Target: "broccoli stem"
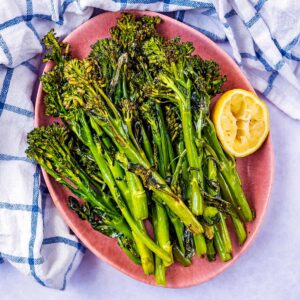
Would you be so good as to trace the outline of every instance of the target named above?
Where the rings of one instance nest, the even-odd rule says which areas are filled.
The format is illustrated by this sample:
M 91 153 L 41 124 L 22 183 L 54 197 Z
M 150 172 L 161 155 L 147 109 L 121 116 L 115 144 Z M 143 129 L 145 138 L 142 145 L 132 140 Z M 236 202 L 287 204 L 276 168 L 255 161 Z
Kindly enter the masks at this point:
M 122 168 L 119 163 L 112 160 L 109 153 L 105 152 L 103 154 L 107 162 L 108 167 L 111 172 L 112 175 L 116 184 L 120 191 L 122 195 L 125 200 L 131 198 L 130 193 L 130 191 L 128 187 L 128 183 L 126 181 L 126 176 L 123 169 Z
M 166 152 L 164 148 L 163 147 L 163 139 L 160 133 L 160 131 L 155 116 L 152 116 L 151 120 L 148 120 L 151 130 L 154 143 L 158 150 L 158 170 L 160 175 L 164 178 L 165 178 L 166 170 L 165 160 L 166 158 Z
M 203 215 L 203 200 L 200 188 L 198 183 L 199 181 L 199 170 L 202 168 L 199 165 L 198 156 L 194 142 L 194 139 L 192 133 L 192 129 L 191 112 L 181 107 L 181 112 L 184 138 L 190 170 L 191 200 L 191 206 L 192 212 L 196 215 Z
M 239 241 L 240 245 L 242 245 L 245 241 L 247 237 L 247 233 L 245 227 L 245 225 L 241 219 L 238 215 L 239 214 L 230 214 L 230 217 L 234 226 L 235 232 Z M 223 198 L 234 206 L 236 205 L 230 189 L 225 180 L 221 172 L 218 172 L 217 177 L 218 183 L 220 187 Z M 215 160 L 218 160 L 216 154 L 213 149 L 210 148 L 212 147 L 207 147 L 209 152 L 211 156 L 212 155 Z M 211 166 L 215 164 L 216 163 L 212 160 L 214 159 L 209 159 L 208 165 Z M 215 177 L 216 169 L 217 168 L 209 168 L 210 172 L 214 172 L 213 173 Z M 211 191 L 212 191 L 210 187 L 209 189 Z
M 140 241 L 137 235 L 133 232 L 132 233 L 133 237 L 135 241 L 137 248 L 138 251 L 140 255 L 141 264 L 145 274 L 149 275 L 154 273 L 154 264 L 152 252 L 150 250 L 144 243 Z M 127 205 L 132 215 L 133 214 L 134 216 L 134 205 L 133 201 L 134 195 L 131 191 L 129 187 L 126 189 L 130 192 L 126 195 L 125 201 L 126 200 Z M 135 218 L 137 224 L 141 231 L 147 234 L 147 233 L 146 229 L 142 220 Z M 128 173 L 132 174 L 133 173 L 127 172 L 126 173 L 126 179 Z M 130 184 L 127 185 L 130 186 Z
M 168 87 L 174 91 L 177 97 L 177 104 L 180 112 L 182 125 L 183 135 L 185 146 L 187 153 L 187 159 L 189 164 L 190 172 L 191 199 L 191 209 L 194 214 L 198 216 L 203 214 L 203 198 L 201 192 L 201 187 L 198 185 L 203 182 L 202 169 L 202 165 L 200 164 L 199 155 L 197 149 L 193 132 L 194 132 L 194 128 L 192 120 L 191 105 L 191 91 L 192 83 L 188 78 L 186 85 L 187 90 L 187 94 L 184 95 L 177 87 L 174 81 L 164 74 L 159 77 L 166 85 Z
M 148 213 L 147 198 L 144 190 L 138 177 L 134 174 L 126 170 L 126 175 L 120 165 L 117 162 L 113 163 L 108 159 L 112 173 L 117 184 L 120 190 L 123 195 L 129 209 L 129 210 L 135 219 L 138 226 L 141 231 L 147 236 L 147 232 L 144 225 L 142 221 L 148 217 Z M 152 252 L 150 250 L 144 243 L 140 241 L 137 235 L 133 231 L 132 233 L 133 237 L 135 241 L 138 251 L 140 255 L 141 264 L 145 274 L 149 275 L 154 273 L 154 264 Z M 146 203 L 146 207 L 142 207 L 144 203 Z M 124 177 L 126 177 L 127 185 L 124 179 Z
M 241 182 L 238 174 L 236 170 L 234 161 L 229 159 L 224 152 L 217 138 L 214 126 L 211 121 L 207 117 L 206 122 L 207 126 L 204 127 L 204 133 L 206 138 L 208 142 L 215 152 L 221 164 L 221 173 L 225 181 L 228 186 L 233 198 L 238 211 L 244 221 L 253 221 L 253 214 L 248 202 L 242 189 Z
M 179 218 L 192 232 L 196 234 L 203 233 L 203 229 L 201 225 L 194 216 L 191 211 L 187 209 L 187 208 L 179 197 L 175 198 L 176 199 L 174 202 L 174 197 L 170 197 L 168 193 L 172 193 L 168 191 L 162 191 L 158 189 L 153 189 L 153 193 L 158 200 L 159 201 L 163 204 L 166 204 Z
M 132 201 L 132 208 L 131 212 L 136 220 L 145 220 L 148 216 L 148 209 L 147 196 L 142 184 L 138 176 L 131 172 L 125 171 L 125 175 L 123 169 L 118 162 L 113 160 L 109 153 L 105 152 L 104 154 L 116 183 L 122 194 L 125 200 L 128 199 L 128 202 Z M 107 148 L 112 148 L 112 144 L 110 140 L 107 136 L 104 136 L 104 133 L 101 129 L 96 123 L 92 121 L 92 126 L 98 135 L 98 136 L 102 138 L 103 143 L 105 144 Z M 127 182 L 125 182 L 125 176 Z
M 140 265 L 141 265 L 141 260 L 128 249 L 127 248 L 122 242 L 122 239 L 118 238 L 118 244 L 119 246 L 125 253 L 135 264 Z
M 202 256 L 206 254 L 207 250 L 207 248 L 204 236 L 205 235 L 201 234 L 195 235 L 194 233 L 193 237 L 197 255 L 201 257 Z
M 166 138 L 168 135 L 160 106 L 157 104 L 154 106 L 155 112 L 151 114 L 151 120 L 148 115 L 148 122 L 151 128 L 154 143 L 159 150 L 158 153 L 158 166 L 159 172 L 163 178 L 166 178 L 169 161 L 169 154 L 167 140 Z M 172 250 L 169 233 L 169 224 L 167 214 L 168 210 L 163 206 L 159 203 L 156 203 L 154 212 L 158 221 L 156 237 L 160 246 L 172 255 Z M 173 221 L 176 222 L 174 215 Z M 168 264 L 164 263 L 167 268 Z M 155 194 L 153 197 L 155 201 Z
M 141 131 L 143 147 L 146 155 L 147 159 L 152 167 L 153 163 L 154 164 L 153 154 L 153 150 L 152 149 L 151 144 L 148 137 L 145 129 L 143 125 L 141 125 Z
M 230 254 L 232 253 L 232 246 L 230 237 L 226 222 L 226 218 L 224 214 L 220 212 L 219 213 L 220 217 L 220 221 L 217 225 L 224 245 L 225 247 L 226 252 Z
M 175 167 L 174 153 L 169 134 L 167 131 L 161 107 L 157 103 L 156 105 L 158 124 L 160 130 L 160 134 L 162 143 L 162 153 L 158 153 L 162 156 L 162 160 L 165 167 L 160 174 L 166 178 L 167 174 L 173 173 L 171 187 L 177 185 L 178 178 L 182 161 L 183 153 L 180 157 L 177 166 Z M 185 254 L 185 250 L 183 242 L 184 239 L 183 234 L 183 225 L 180 219 L 169 209 L 165 210 L 174 228 L 181 251 Z M 169 165 L 172 168 L 169 171 Z
M 162 165 L 161 167 L 160 174 L 165 178 L 166 178 L 168 167 L 170 162 L 169 157 L 168 136 L 169 136 L 166 127 L 162 111 L 160 105 L 156 103 L 155 106 L 157 118 L 158 131 L 160 136 L 161 144 L 161 151 L 158 156 L 161 156 Z
M 169 209 L 168 214 L 168 215 L 174 227 L 177 238 L 181 252 L 185 255 L 185 250 L 183 242 L 184 241 L 183 230 L 183 225 L 179 218 L 171 211 Z M 186 151 L 184 150 L 179 156 L 179 158 L 177 164 L 175 168 L 172 176 L 171 187 L 174 190 L 176 190 L 178 184 L 179 178 L 179 174 L 181 171 L 182 166 L 184 158 L 185 158 Z
M 210 183 L 210 186 L 208 183 L 208 186 L 207 190 L 210 195 L 214 197 L 220 194 L 220 188 L 218 180 L 218 174 L 217 170 L 216 163 L 210 154 L 208 150 L 205 151 L 205 152 L 207 160 L 207 178 Z M 226 218 L 224 214 L 221 212 L 218 213 L 219 220 L 218 224 L 214 226 L 214 234 L 217 234 L 216 233 L 215 229 L 218 228 L 218 232 L 220 235 L 221 240 L 222 238 L 222 244 L 226 252 L 227 253 L 231 255 L 232 251 L 232 248 L 231 241 L 226 222 Z M 209 210 L 211 211 L 214 209 L 212 208 Z
M 155 236 L 157 241 L 161 248 L 165 250 L 171 256 L 173 260 L 172 251 L 172 248 L 170 240 L 169 229 L 169 224 L 167 214 L 165 209 L 161 204 L 157 202 L 154 195 L 154 199 L 156 202 L 152 212 L 155 216 L 155 218 L 157 221 L 156 234 Z M 165 262 L 164 260 L 164 264 L 166 267 L 171 265 L 174 261 L 170 262 Z
M 187 160 L 186 155 L 182 158 L 182 167 L 181 171 L 183 183 L 184 183 L 183 186 L 186 194 L 187 186 L 189 185 L 189 179 L 188 164 Z M 180 140 L 177 145 L 177 155 L 181 156 L 183 153 L 187 153 L 186 152 L 184 144 L 184 141 L 182 140 Z M 187 195 L 185 195 L 185 198 L 188 198 Z
M 143 242 L 139 240 L 138 236 L 133 232 L 133 237 L 135 241 L 137 248 L 138 251 L 140 255 L 140 258 L 143 270 L 146 275 L 148 275 L 153 274 L 155 269 L 153 257 L 152 253 L 148 247 Z M 143 232 L 147 233 L 144 225 L 142 221 L 137 221 L 138 224 L 140 228 Z
M 154 141 L 156 145 L 160 150 L 158 154 L 159 156 L 159 161 L 158 168 L 160 173 L 162 177 L 166 177 L 167 168 L 168 160 L 168 153 L 166 147 L 166 131 L 163 127 L 162 119 L 161 121 L 159 116 L 157 115 L 158 122 L 156 124 L 156 120 L 153 120 L 150 124 L 152 130 L 152 134 Z M 154 213 L 157 220 L 156 233 L 156 238 L 160 246 L 164 249 L 172 256 L 172 249 L 169 234 L 169 226 L 167 214 L 165 208 L 159 203 L 155 203 L 155 207 L 153 210 L 153 215 Z M 164 262 L 165 267 L 171 265 Z M 153 199 L 157 200 L 154 193 Z M 158 104 L 154 107 L 158 110 Z
M 234 229 L 240 245 L 241 246 L 243 245 L 247 238 L 247 233 L 245 228 L 245 224 L 243 222 L 239 217 L 231 216 L 232 224 L 233 222 Z
M 155 255 L 155 275 L 156 283 L 164 286 L 166 283 L 166 266 L 163 260 L 157 255 Z M 152 221 L 155 239 L 156 243 L 160 246 L 160 240 L 163 238 L 158 236 L 162 234 L 162 232 L 160 232 L 161 228 L 159 228 L 159 221 L 157 211 L 157 205 L 159 204 L 155 204 L 152 209 Z
M 184 253 L 181 251 L 180 247 L 176 244 L 174 245 L 173 246 L 173 251 L 174 259 L 182 265 L 186 267 L 191 265 L 192 262 L 191 261 L 189 258 L 185 257 Z
M 137 141 L 132 130 L 132 124 L 133 112 L 129 111 L 127 111 L 128 116 L 124 118 L 125 123 L 127 127 L 129 137 L 144 159 L 147 159 L 147 155 L 141 147 L 139 143 Z M 129 94 L 127 86 L 126 74 L 127 66 L 125 63 L 123 67 L 123 72 L 121 78 L 122 84 L 122 90 L 123 96 L 124 98 L 129 100 Z M 147 138 L 145 134 L 143 137 L 144 138 L 143 141 L 145 145 L 147 142 Z M 148 155 L 151 155 L 151 153 L 148 153 Z M 148 142 L 150 144 L 149 139 Z M 147 150 L 148 151 L 149 151 L 148 147 Z
M 185 254 L 184 239 L 183 225 L 179 218 L 175 215 L 174 214 L 172 211 L 168 210 L 168 215 L 175 230 L 176 235 L 178 243 L 179 243 L 179 247 L 182 253 Z
M 136 220 L 144 220 L 148 218 L 148 209 L 147 196 L 143 186 L 140 180 L 137 175 L 129 171 L 126 171 L 126 178 L 128 186 L 128 191 L 129 191 L 132 203 L 132 211 L 133 215 Z
M 231 259 L 232 258 L 231 254 L 226 251 L 226 246 L 225 246 L 218 228 L 218 226 L 214 225 L 215 234 L 214 235 L 214 243 L 221 260 L 224 262 L 225 262 Z
M 209 261 L 215 261 L 216 257 L 216 253 L 213 240 L 208 239 L 206 240 L 207 250 L 207 257 Z
M 193 244 L 196 250 L 197 255 L 201 257 L 201 256 L 205 255 L 206 251 L 207 251 L 205 241 L 205 239 L 202 233 L 198 234 L 193 234 Z M 190 185 L 188 185 L 188 184 L 190 180 L 190 173 L 189 175 L 187 171 L 186 177 L 184 180 L 185 184 L 187 187 L 185 191 L 185 195 L 189 202 L 190 200 L 191 202 L 191 197 L 192 189 Z M 186 150 L 185 150 L 181 153 L 183 154 Z
M 157 284 L 163 286 L 167 285 L 166 284 L 166 270 L 163 262 L 159 256 L 155 255 L 155 279 Z
M 238 215 L 234 215 L 230 215 L 233 225 L 234 225 L 234 229 L 240 245 L 244 245 L 243 244 L 247 238 L 247 233 L 245 227 L 245 225 Z M 223 196 L 225 200 L 234 205 L 234 201 L 230 190 L 222 175 L 223 174 L 219 174 L 218 179 L 219 182 L 221 187 L 222 192 L 222 196 Z
M 170 135 L 167 135 L 167 141 L 169 157 L 170 165 L 170 172 L 173 174 L 175 171 L 176 165 L 175 160 L 175 156 L 174 151 L 171 140 Z

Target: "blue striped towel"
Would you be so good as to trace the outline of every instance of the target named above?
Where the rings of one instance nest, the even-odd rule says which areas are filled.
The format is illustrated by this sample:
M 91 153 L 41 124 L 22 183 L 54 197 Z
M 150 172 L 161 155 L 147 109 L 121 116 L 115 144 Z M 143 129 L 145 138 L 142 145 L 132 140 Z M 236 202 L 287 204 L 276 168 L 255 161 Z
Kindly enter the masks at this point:
M 71 234 L 53 206 L 46 189 L 40 183 L 40 172 L 38 167 L 25 157 L 26 135 L 33 127 L 34 112 L 31 97 L 39 70 L 43 48 L 41 38 L 53 26 L 60 36 L 64 36 L 92 16 L 94 6 L 106 10 L 135 9 L 145 9 L 165 12 L 174 11 L 175 18 L 192 26 L 216 42 L 233 56 L 256 90 L 262 93 L 283 111 L 294 118 L 300 119 L 300 46 L 299 42 L 300 24 L 300 5 L 298 1 L 234 0 L 221 1 L 171 0 L 160 1 L 150 0 L 51 0 L 47 1 L 29 0 L 24 1 L 12 0 L 2 0 L 0 15 L 0 136 L 1 140 L 0 151 L 0 262 L 8 261 L 21 271 L 32 276 L 40 284 L 53 288 L 64 289 L 66 281 L 79 264 L 83 251 L 83 247 L 75 236 Z

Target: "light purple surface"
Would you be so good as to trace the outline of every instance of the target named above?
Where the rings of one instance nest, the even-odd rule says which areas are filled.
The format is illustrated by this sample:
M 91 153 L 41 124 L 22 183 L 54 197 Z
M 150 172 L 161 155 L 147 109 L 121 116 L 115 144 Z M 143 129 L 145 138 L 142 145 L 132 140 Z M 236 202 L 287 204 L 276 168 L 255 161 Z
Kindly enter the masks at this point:
M 50 290 L 39 285 L 31 279 L 20 274 L 7 264 L 0 265 L 0 300 L 23 299 L 63 300 L 124 299 L 139 300 L 158 299 L 170 299 L 174 300 L 189 299 L 213 300 L 218 299 L 227 300 L 244 299 L 291 300 L 300 299 L 300 260 L 299 256 L 300 242 L 300 230 L 299 225 L 300 213 L 300 123 L 289 118 L 273 106 L 269 105 L 271 120 L 271 127 L 275 153 L 275 175 L 270 204 L 259 234 L 247 253 L 242 256 L 235 264 L 221 275 L 206 283 L 195 287 L 184 289 L 165 289 L 146 285 L 129 278 L 98 259 L 88 251 L 76 273 L 71 279 L 65 291 Z

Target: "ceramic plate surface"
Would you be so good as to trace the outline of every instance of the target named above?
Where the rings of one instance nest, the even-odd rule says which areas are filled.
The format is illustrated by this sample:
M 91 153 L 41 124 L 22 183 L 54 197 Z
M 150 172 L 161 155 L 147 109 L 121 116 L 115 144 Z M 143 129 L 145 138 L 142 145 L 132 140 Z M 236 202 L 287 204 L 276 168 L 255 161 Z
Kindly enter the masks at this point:
M 240 247 L 232 231 L 233 253 L 234 258 L 226 264 L 218 260 L 212 263 L 204 259 L 194 257 L 192 266 L 186 268 L 178 264 L 168 267 L 167 278 L 167 287 L 178 288 L 192 286 L 207 281 L 231 266 L 249 247 L 256 235 L 264 216 L 270 194 L 273 172 L 273 152 L 270 136 L 258 152 L 248 157 L 237 160 L 238 170 L 242 180 L 244 190 L 252 206 L 256 211 L 256 219 L 251 223 L 247 225 L 248 237 L 244 245 Z M 154 277 L 144 275 L 141 267 L 131 262 L 118 246 L 116 241 L 93 230 L 87 222 L 80 220 L 76 214 L 68 208 L 67 201 L 70 192 L 55 181 L 43 171 L 43 174 L 53 200 L 56 206 L 67 223 L 73 231 L 84 244 L 88 248 L 97 256 L 117 269 L 134 278 L 148 284 L 155 284 Z M 169 17 L 148 11 L 131 11 L 137 15 L 159 15 L 163 21 L 158 27 L 161 34 L 166 37 L 180 36 L 183 41 L 193 42 L 195 49 L 195 53 L 206 59 L 212 59 L 218 62 L 223 73 L 228 77 L 224 89 L 242 88 L 251 91 L 254 90 L 233 60 L 213 42 L 197 31 Z M 82 25 L 70 34 L 65 41 L 71 44 L 73 56 L 80 58 L 86 57 L 91 50 L 90 46 L 99 39 L 109 37 L 109 29 L 116 24 L 116 20 L 120 17 L 121 12 L 109 12 L 97 16 Z M 36 126 L 48 125 L 52 123 L 53 119 L 45 116 L 44 96 L 40 84 L 37 96 L 36 107 Z M 45 67 L 45 72 L 51 69 L 52 65 L 48 63 Z

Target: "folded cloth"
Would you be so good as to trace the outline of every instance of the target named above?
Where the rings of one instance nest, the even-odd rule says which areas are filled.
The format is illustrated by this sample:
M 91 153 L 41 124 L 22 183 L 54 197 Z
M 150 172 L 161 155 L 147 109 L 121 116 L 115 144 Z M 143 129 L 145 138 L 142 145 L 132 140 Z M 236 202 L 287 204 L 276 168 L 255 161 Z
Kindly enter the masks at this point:
M 6 260 L 23 273 L 30 275 L 42 285 L 63 290 L 67 280 L 80 263 L 84 248 L 70 231 L 54 207 L 50 198 L 45 189 L 40 187 L 40 170 L 33 162 L 26 158 L 25 154 L 27 133 L 33 129 L 34 123 L 33 103 L 31 97 L 38 74 L 41 58 L 40 54 L 43 50 L 41 39 L 45 33 L 53 27 L 61 35 L 65 35 L 88 19 L 92 15 L 93 8 L 81 9 L 78 3 L 74 1 L 34 1 L 2 0 L 0 14 L 0 136 L 1 140 L 0 149 L 0 261 Z
M 33 127 L 34 112 L 31 98 L 38 73 L 43 49 L 41 38 L 50 28 L 54 28 L 59 36 L 64 36 L 91 17 L 94 7 L 104 10 L 137 9 L 145 9 L 166 12 L 175 11 L 175 18 L 190 25 L 209 37 L 230 53 L 243 70 L 255 89 L 262 93 L 283 111 L 294 118 L 300 119 L 300 70 L 299 66 L 300 56 L 299 36 L 300 30 L 300 4 L 295 0 L 280 1 L 252 0 L 202 1 L 184 0 L 153 1 L 141 0 L 51 0 L 47 1 L 29 0 L 24 1 L 12 0 L 2 0 L 0 16 L 0 137 L 2 141 L 0 148 L 0 262 L 8 261 L 21 271 L 32 276 L 40 284 L 54 288 L 63 289 L 69 277 L 77 267 L 82 257 L 83 247 L 75 236 L 71 234 L 54 207 L 46 189 L 40 185 L 40 172 L 38 167 L 25 157 L 26 135 Z

